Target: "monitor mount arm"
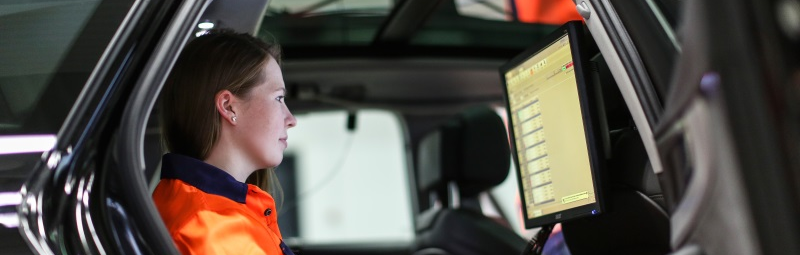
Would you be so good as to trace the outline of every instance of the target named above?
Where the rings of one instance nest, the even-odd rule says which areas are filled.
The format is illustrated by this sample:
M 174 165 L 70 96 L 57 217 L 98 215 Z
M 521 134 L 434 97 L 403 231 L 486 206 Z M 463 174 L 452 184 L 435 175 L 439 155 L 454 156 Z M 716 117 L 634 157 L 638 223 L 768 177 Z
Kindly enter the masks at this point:
M 532 238 L 528 242 L 526 246 L 521 255 L 541 255 L 545 244 L 550 235 L 554 228 L 555 224 L 549 224 L 541 227 L 540 231 Z

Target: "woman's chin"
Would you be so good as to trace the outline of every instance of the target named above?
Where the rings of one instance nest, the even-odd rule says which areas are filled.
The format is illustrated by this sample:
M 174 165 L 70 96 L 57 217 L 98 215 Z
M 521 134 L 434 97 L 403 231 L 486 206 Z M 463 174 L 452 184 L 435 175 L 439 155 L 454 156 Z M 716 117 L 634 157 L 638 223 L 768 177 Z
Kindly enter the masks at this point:
M 271 159 L 266 161 L 266 167 L 264 168 L 274 168 L 281 164 L 282 160 L 283 160 L 283 156 L 281 154 L 281 157 Z

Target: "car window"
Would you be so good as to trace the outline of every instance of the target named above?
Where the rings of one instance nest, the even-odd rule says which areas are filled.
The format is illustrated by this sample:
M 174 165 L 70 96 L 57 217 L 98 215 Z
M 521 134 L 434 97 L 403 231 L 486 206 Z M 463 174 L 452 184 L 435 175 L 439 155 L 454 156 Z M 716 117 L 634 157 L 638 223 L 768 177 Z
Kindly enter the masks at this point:
M 56 133 L 69 111 L 56 111 L 55 109 L 69 109 L 77 97 L 90 72 L 99 59 L 105 45 L 88 45 L 74 44 L 87 26 L 116 26 L 120 23 L 86 24 L 101 1 L 25 1 L 11 0 L 0 5 L 0 50 L 0 95 L 0 134 L 39 133 Z M 63 61 L 70 51 L 78 51 L 85 57 L 81 63 L 70 63 L 70 68 L 60 68 Z M 25 124 L 35 119 L 49 124 L 26 128 Z M 37 107 L 54 110 L 44 116 L 38 116 Z M 109 42 L 111 35 L 98 34 L 98 42 Z M 42 98 L 48 90 L 59 92 L 52 94 L 58 97 Z M 49 85 L 55 82 L 59 85 Z
M 416 46 L 431 46 L 524 48 L 555 29 L 566 21 L 581 19 L 572 0 L 524 1 L 489 0 L 475 1 L 469 0 L 443 1 L 410 39 L 409 44 Z M 352 0 L 330 1 L 295 0 L 275 0 L 270 3 L 258 34 L 263 38 L 280 42 L 284 46 L 367 46 L 373 42 L 399 1 L 381 0 Z
M 394 1 L 388 0 L 350 0 L 328 1 L 304 0 L 275 0 L 270 2 L 266 15 L 268 16 L 291 15 L 297 17 L 305 17 L 325 15 L 332 15 L 344 13 L 352 13 L 364 15 L 370 14 L 384 16 L 390 12 Z
M 284 45 L 368 45 L 376 35 L 382 22 L 390 12 L 394 1 L 388 0 L 352 0 L 330 1 L 302 0 L 275 0 L 270 2 L 259 33 L 262 35 L 267 34 L 267 39 L 275 38 Z
M 457 0 L 455 2 L 458 13 L 464 16 L 500 21 L 532 23 L 559 25 L 571 20 L 578 20 L 582 19 L 575 7 L 575 3 L 571 0 L 524 1 L 492 0 Z
M 93 0 L 67 0 L 55 1 L 5 0 L 0 2 L 0 234 L 4 254 L 28 254 L 32 252 L 21 236 L 18 227 L 21 221 L 17 214 L 17 206 L 23 200 L 19 192 L 22 185 L 41 158 L 42 151 L 50 150 L 56 142 L 55 137 L 84 87 L 91 74 L 131 5 L 133 1 L 116 1 L 112 3 Z
M 302 114 L 297 116 L 297 126 L 289 130 L 289 144 L 284 161 L 277 171 L 284 193 L 284 201 L 280 206 L 279 217 L 282 233 L 285 238 L 306 244 L 315 244 L 409 242 L 413 236 L 410 194 L 407 172 L 407 163 L 404 130 L 397 116 L 390 112 L 378 110 L 366 110 L 356 112 L 353 130 L 348 130 L 348 113 L 344 111 L 334 111 Z

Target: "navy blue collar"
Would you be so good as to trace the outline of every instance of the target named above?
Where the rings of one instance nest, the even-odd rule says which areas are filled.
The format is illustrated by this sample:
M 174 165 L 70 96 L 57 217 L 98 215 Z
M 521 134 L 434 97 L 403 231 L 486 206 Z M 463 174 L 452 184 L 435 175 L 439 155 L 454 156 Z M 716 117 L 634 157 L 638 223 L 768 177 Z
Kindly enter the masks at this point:
M 234 201 L 244 204 L 246 200 L 248 185 L 238 181 L 226 172 L 216 167 L 194 158 L 174 153 L 168 153 L 162 156 L 161 179 L 177 179 L 195 187 L 206 193 L 218 195 L 226 197 Z

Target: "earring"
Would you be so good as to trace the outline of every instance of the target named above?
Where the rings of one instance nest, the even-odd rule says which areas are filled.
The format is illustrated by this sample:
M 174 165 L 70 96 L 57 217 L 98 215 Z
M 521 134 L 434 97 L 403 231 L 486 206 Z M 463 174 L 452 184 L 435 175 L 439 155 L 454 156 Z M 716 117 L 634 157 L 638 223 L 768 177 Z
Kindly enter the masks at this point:
M 233 122 L 236 122 L 236 116 L 233 116 L 232 119 Z

